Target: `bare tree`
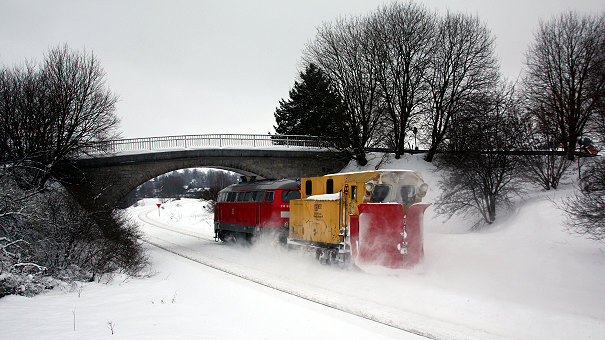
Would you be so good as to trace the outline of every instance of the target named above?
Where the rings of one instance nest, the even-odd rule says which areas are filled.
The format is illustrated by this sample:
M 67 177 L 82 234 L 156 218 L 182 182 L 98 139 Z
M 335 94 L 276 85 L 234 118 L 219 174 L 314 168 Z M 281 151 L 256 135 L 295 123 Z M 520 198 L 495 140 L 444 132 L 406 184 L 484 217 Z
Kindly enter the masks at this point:
M 498 87 L 493 92 L 475 95 L 479 97 L 467 103 L 473 104 L 460 109 L 461 114 L 468 118 L 464 121 L 467 125 L 466 134 L 458 137 L 461 141 L 459 151 L 445 155 L 439 158 L 439 165 L 444 173 L 444 178 L 440 183 L 443 192 L 437 204 L 437 212 L 450 216 L 457 214 L 480 216 L 480 220 L 472 228 L 477 229 L 486 223 L 491 225 L 496 219 L 497 207 L 508 203 L 510 198 L 518 189 L 517 159 L 506 152 L 514 149 L 516 136 L 519 125 L 518 113 L 512 89 L 505 87 Z
M 38 186 L 33 183 L 46 166 L 40 160 L 51 147 L 52 133 L 50 128 L 52 120 L 44 113 L 46 103 L 47 91 L 43 85 L 43 78 L 40 72 L 31 64 L 27 64 L 22 68 L 5 68 L 0 71 L 0 125 L 1 151 L 0 158 L 6 170 L 5 174 L 18 172 L 17 177 L 23 186 Z
M 596 145 L 602 150 L 605 149 L 605 96 L 601 96 L 597 98 L 595 114 L 591 116 L 591 121 L 589 122 L 588 135 L 591 136 Z M 600 68 L 596 67 L 592 77 L 594 83 L 601 83 L 605 82 L 605 39 L 601 39 L 600 43 L 601 45 L 598 49 L 599 59 L 602 63 Z M 599 18 L 598 35 L 605 38 L 605 12 L 602 12 Z
M 344 115 L 341 130 L 337 132 L 338 139 L 342 141 L 341 147 L 349 151 L 359 164 L 363 165 L 367 163 L 365 148 L 372 145 L 375 141 L 374 137 L 375 131 L 381 117 L 379 102 L 379 91 L 375 56 L 377 52 L 377 45 L 370 37 L 366 18 L 352 18 L 348 20 L 342 19 L 338 20 L 333 24 L 325 23 L 318 28 L 315 39 L 305 47 L 304 58 L 306 63 L 317 65 L 330 78 L 344 105 Z
M 427 88 L 425 80 L 430 58 L 435 48 L 433 41 L 436 25 L 436 15 L 423 7 L 409 2 L 405 4 L 395 3 L 378 10 L 371 18 L 369 23 L 373 38 L 377 44 L 376 62 L 378 82 L 380 86 L 382 100 L 386 110 L 386 117 L 390 123 L 388 139 L 389 145 L 395 152 L 395 157 L 399 158 L 404 152 L 406 137 L 410 121 L 413 117 L 421 112 L 421 107 L 427 96 Z
M 518 142 L 519 147 L 524 150 L 531 151 L 535 151 L 535 154 L 525 154 L 521 159 L 521 165 L 524 167 L 523 176 L 528 182 L 536 184 L 546 190 L 557 189 L 561 180 L 573 162 L 569 160 L 565 156 L 554 153 L 562 146 L 552 136 L 544 132 L 537 126 L 537 122 L 529 117 L 525 117 Z M 539 154 L 544 151 L 551 153 Z
M 228 186 L 237 182 L 237 175 L 231 172 L 220 170 L 210 170 L 208 173 L 209 180 L 208 187 L 213 188 L 217 188 L 219 191 Z
M 530 111 L 539 123 L 542 130 L 548 132 L 563 146 L 569 160 L 573 160 L 578 138 L 582 135 L 587 124 L 599 106 L 599 102 L 605 95 L 605 78 L 603 72 L 605 61 L 603 53 L 605 16 L 580 16 L 572 11 L 546 22 L 542 22 L 535 36 L 535 41 L 529 48 L 526 58 L 527 74 L 525 78 L 526 93 L 529 99 Z
M 94 55 L 72 51 L 66 46 L 53 48 L 48 52 L 42 65 L 35 67 L 27 64 L 24 68 L 3 69 L 0 73 L 0 125 L 2 125 L 2 160 L 23 165 L 19 174 L 23 185 L 42 188 L 51 176 L 62 177 L 56 170 L 60 163 L 74 158 L 85 152 L 94 144 L 105 141 L 116 136 L 116 131 L 119 121 L 114 111 L 117 98 L 105 87 L 103 70 Z
M 166 198 L 172 197 L 173 198 L 181 197 L 185 192 L 185 186 L 186 184 L 183 178 L 177 171 L 158 177 L 157 182 L 159 189 L 157 193 L 159 197 Z
M 208 187 L 202 194 L 202 199 L 208 202 L 207 209 L 212 212 L 218 197 L 218 193 L 223 189 L 228 186 L 237 182 L 237 178 L 235 174 L 226 171 L 218 170 L 211 170 L 208 174 L 209 182 Z
M 588 238 L 601 241 L 605 241 L 605 162 L 601 159 L 595 159 L 591 166 L 586 170 L 580 183 L 580 192 L 562 204 L 560 208 L 566 212 L 568 216 L 566 223 L 569 231 L 587 236 Z
M 569 231 L 587 236 L 588 238 L 601 241 L 605 241 L 605 162 L 602 155 L 590 159 L 591 162 L 583 172 L 580 182 L 580 191 L 560 206 L 568 215 L 566 223 Z M 595 145 L 601 150 L 605 150 L 605 96 L 598 98 L 595 114 L 591 116 L 590 131 L 595 138 Z M 605 67 L 600 70 L 596 82 L 605 79 Z M 605 41 L 601 41 L 602 46 L 599 50 L 601 58 L 605 58 Z M 600 28 L 602 37 L 605 32 L 605 25 L 600 24 Z M 600 16 L 601 23 L 605 20 L 605 13 Z
M 440 23 L 434 42 L 437 47 L 432 54 L 429 71 L 425 76 L 430 89 L 430 101 L 425 123 L 425 128 L 428 132 L 431 145 L 424 160 L 431 162 L 438 149 L 445 141 L 454 117 L 458 114 L 466 102 L 473 96 L 495 87 L 499 77 L 497 60 L 494 55 L 494 39 L 487 27 L 477 17 L 469 15 L 447 13 Z
M 88 151 L 91 146 L 96 146 L 114 136 L 118 122 L 113 110 L 117 98 L 104 85 L 104 74 L 96 58 L 91 54 L 75 52 L 65 46 L 52 49 L 46 54 L 43 64 L 0 69 L 0 271 L 8 271 L 8 280 L 0 280 L 0 294 L 20 292 L 23 280 L 32 280 L 29 274 L 44 270 L 47 275 L 60 276 L 66 280 L 84 277 L 93 278 L 98 274 L 119 270 L 131 274 L 138 272 L 146 263 L 143 249 L 138 241 L 139 235 L 136 225 L 111 211 L 104 211 L 94 216 L 80 207 L 55 180 L 61 180 L 63 166 Z M 35 292 L 43 285 L 33 283 Z

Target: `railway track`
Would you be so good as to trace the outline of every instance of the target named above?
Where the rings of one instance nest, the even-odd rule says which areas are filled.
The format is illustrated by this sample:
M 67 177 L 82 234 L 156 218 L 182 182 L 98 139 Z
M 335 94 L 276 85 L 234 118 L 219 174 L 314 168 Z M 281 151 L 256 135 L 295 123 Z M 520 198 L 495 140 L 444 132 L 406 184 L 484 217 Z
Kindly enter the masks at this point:
M 143 211 L 138 214 L 138 218 L 142 221 L 152 226 L 187 236 L 196 238 L 201 240 L 214 241 L 214 239 L 202 234 L 196 233 L 186 230 L 164 223 L 160 221 L 155 220 L 148 216 L 152 213 L 156 213 L 154 209 L 148 209 L 150 210 Z
M 152 241 L 146 240 L 145 242 L 156 247 L 169 252 L 175 255 L 195 262 L 214 269 L 257 284 L 291 295 L 298 297 L 311 302 L 315 303 L 343 312 L 369 320 L 413 334 L 429 339 L 439 339 L 428 333 L 414 329 L 404 328 L 366 313 L 348 309 L 316 298 L 302 293 L 284 289 L 267 281 L 245 275 L 234 270 L 195 258 L 191 257 Z
M 438 324 L 443 324 L 449 331 L 438 331 L 436 334 L 406 325 L 402 325 L 396 318 L 390 318 L 391 313 L 375 313 L 366 309 L 367 305 L 372 304 L 376 305 L 376 301 L 365 301 L 361 300 L 354 304 L 341 303 L 340 292 L 332 290 L 326 290 L 322 287 L 314 286 L 309 292 L 302 289 L 296 284 L 289 284 L 268 271 L 262 272 L 239 263 L 231 263 L 232 259 L 221 257 L 215 246 L 226 250 L 233 247 L 225 247 L 221 244 L 216 244 L 213 238 L 200 234 L 190 232 L 171 225 L 154 220 L 147 215 L 154 212 L 152 210 L 139 213 L 139 218 L 150 226 L 171 233 L 193 238 L 202 241 L 202 245 L 210 246 L 213 253 L 202 253 L 197 249 L 189 248 L 178 240 L 171 239 L 170 235 L 153 235 L 147 234 L 144 241 L 148 244 L 178 256 L 225 273 L 260 285 L 293 296 L 336 310 L 400 330 L 407 333 L 429 339 L 446 339 L 468 338 L 468 332 L 463 331 L 459 332 L 455 330 L 461 325 L 454 325 L 446 321 L 434 321 Z M 475 330 L 471 334 L 480 334 L 477 338 L 484 338 L 497 339 L 502 337 L 479 330 Z M 403 313 L 410 313 L 406 311 L 397 311 Z M 393 307 L 385 306 L 386 310 Z
M 324 301 L 308 294 L 279 286 L 273 283 L 268 280 L 253 276 L 218 263 L 220 262 L 189 255 L 185 252 L 178 250 L 179 246 L 171 241 L 157 236 L 154 236 L 145 238 L 144 242 L 175 255 L 245 280 L 250 281 L 268 288 L 301 298 L 302 299 L 369 320 L 409 333 L 430 339 L 438 339 L 425 331 L 403 327 L 360 310 L 355 310 L 326 301 Z M 154 210 L 141 212 L 138 217 L 144 222 L 154 227 L 186 236 L 214 243 L 214 239 L 197 234 L 151 219 L 147 215 L 154 212 Z

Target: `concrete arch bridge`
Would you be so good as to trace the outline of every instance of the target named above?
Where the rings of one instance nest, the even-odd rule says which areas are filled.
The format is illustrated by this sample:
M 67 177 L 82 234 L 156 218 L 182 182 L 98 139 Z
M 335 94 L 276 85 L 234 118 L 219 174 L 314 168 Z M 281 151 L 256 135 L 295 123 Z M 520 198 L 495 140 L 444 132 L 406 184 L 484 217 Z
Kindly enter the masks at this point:
M 323 175 L 340 171 L 349 162 L 342 153 L 332 150 L 322 141 L 314 137 L 301 136 L 223 134 L 157 137 L 116 140 L 110 142 L 106 150 L 94 152 L 76 162 L 76 168 L 69 171 L 70 179 L 65 187 L 88 211 L 109 210 L 120 205 L 127 194 L 146 181 L 168 172 L 185 168 L 204 167 L 228 170 L 247 176 L 255 176 L 259 178 L 296 178 Z

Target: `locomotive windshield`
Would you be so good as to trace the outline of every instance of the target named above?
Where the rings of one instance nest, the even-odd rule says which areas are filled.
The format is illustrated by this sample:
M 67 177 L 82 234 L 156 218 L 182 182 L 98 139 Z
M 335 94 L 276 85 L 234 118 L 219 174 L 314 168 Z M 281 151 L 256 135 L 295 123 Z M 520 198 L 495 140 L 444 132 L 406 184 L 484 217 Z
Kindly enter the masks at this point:
M 404 185 L 406 186 L 401 186 L 399 191 L 400 193 L 400 200 L 405 204 L 412 204 L 415 202 L 416 198 L 416 187 L 414 186 Z
M 370 198 L 370 203 L 382 203 L 392 201 L 394 201 L 405 204 L 411 204 L 415 203 L 416 199 L 416 187 L 411 185 L 395 186 L 393 193 L 396 197 L 391 196 L 391 185 L 379 184 L 374 186 L 374 190 Z
M 386 199 L 389 194 L 391 188 L 389 185 L 379 184 L 374 186 L 374 190 L 372 193 L 370 200 L 371 203 L 378 203 L 382 202 Z

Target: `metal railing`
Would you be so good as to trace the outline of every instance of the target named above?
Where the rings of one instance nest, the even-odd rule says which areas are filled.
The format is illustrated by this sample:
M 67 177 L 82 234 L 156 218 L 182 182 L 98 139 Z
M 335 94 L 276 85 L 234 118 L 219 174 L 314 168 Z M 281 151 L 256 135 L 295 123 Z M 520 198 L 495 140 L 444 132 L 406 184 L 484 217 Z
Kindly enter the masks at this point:
M 180 149 L 212 147 L 230 147 L 253 148 L 276 147 L 294 147 L 317 148 L 325 148 L 329 147 L 329 143 L 317 137 L 298 135 L 265 135 L 243 134 L 205 134 L 201 135 L 192 135 L 170 136 L 137 138 L 113 140 L 97 146 L 93 146 L 93 153 L 98 152 L 106 152 L 113 153 L 133 151 Z

